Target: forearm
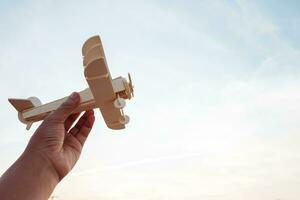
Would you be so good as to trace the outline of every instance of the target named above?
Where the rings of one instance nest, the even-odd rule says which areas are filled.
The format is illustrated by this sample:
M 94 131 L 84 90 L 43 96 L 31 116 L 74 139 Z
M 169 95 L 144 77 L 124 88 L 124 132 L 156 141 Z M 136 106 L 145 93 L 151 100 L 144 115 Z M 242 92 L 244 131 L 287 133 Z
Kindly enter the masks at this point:
M 47 200 L 53 191 L 55 187 L 59 181 L 57 174 L 51 165 L 48 160 L 39 155 L 28 152 L 25 151 L 17 161 L 1 176 L 0 181 L 0 192 L 1 200 Z

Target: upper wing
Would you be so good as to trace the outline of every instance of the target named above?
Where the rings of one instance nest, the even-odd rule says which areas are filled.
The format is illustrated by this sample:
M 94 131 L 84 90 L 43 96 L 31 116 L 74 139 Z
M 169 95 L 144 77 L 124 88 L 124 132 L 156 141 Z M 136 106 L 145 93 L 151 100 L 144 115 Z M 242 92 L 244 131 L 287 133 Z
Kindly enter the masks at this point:
M 93 36 L 85 42 L 82 48 L 83 61 L 83 65 L 86 66 L 92 61 L 97 58 L 101 57 L 102 59 L 103 57 L 106 63 L 106 59 L 104 51 L 103 46 L 102 44 L 99 36 Z
M 116 99 L 116 95 L 113 89 L 112 80 L 106 64 L 103 57 L 101 59 L 101 57 L 94 60 L 87 65 L 84 71 L 85 76 L 91 90 L 96 102 L 96 105 L 100 107 Z
M 90 89 L 94 97 L 97 107 L 100 107 L 101 112 L 105 122 L 109 128 L 116 129 L 121 129 L 126 127 L 120 123 L 120 119 L 122 118 L 122 114 L 120 109 L 114 107 L 113 101 L 117 98 L 113 88 L 111 75 L 107 66 L 103 49 L 99 37 L 94 37 L 92 38 L 85 43 L 83 47 L 84 63 L 85 68 L 84 73 Z
M 97 35 L 95 36 L 94 36 L 88 39 L 84 44 L 82 48 L 82 55 L 84 56 L 88 55 L 87 54 L 94 46 L 101 45 L 102 50 L 103 54 L 102 53 L 103 57 L 105 57 L 101 41 L 100 37 Z

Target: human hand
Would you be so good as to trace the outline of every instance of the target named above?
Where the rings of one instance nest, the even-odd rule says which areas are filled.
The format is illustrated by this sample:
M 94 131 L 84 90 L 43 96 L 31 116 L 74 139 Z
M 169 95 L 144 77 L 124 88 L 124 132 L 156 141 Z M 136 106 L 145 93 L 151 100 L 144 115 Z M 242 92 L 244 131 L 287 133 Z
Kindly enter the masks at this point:
M 92 128 L 95 119 L 93 110 L 89 110 L 84 113 L 73 128 L 70 128 L 81 113 L 77 113 L 71 114 L 79 104 L 80 98 L 79 93 L 72 93 L 68 100 L 62 104 L 59 108 L 48 116 L 47 117 L 33 135 L 25 151 L 31 154 L 43 157 L 48 164 L 53 167 L 53 172 L 57 173 L 58 179 L 61 180 L 72 169 L 79 158 L 84 144 Z
M 49 115 L 35 132 L 25 150 L 15 163 L 0 177 L 0 192 L 1 200 L 47 200 L 60 180 L 73 168 L 79 157 L 86 139 L 91 131 L 95 118 L 92 110 L 86 111 L 73 128 L 71 126 L 81 113 L 70 114 L 75 110 L 79 103 L 80 97 L 78 93 L 73 93 L 66 102 L 61 105 L 58 109 Z

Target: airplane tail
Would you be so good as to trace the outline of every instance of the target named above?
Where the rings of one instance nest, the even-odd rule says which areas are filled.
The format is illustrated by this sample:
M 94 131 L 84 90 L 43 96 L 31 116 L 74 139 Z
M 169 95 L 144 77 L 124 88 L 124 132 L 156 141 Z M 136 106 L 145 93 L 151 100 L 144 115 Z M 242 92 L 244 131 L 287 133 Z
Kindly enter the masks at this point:
M 12 105 L 18 112 L 22 112 L 23 111 L 34 107 L 34 104 L 28 99 L 15 99 L 11 98 L 7 100 L 12 104 Z
M 12 105 L 18 112 L 18 117 L 21 122 L 27 125 L 26 128 L 28 131 L 33 123 L 34 122 L 26 121 L 24 118 L 22 114 L 22 112 L 28 109 L 41 105 L 41 101 L 36 97 L 31 97 L 27 99 L 19 99 L 11 98 L 7 100 L 12 104 Z

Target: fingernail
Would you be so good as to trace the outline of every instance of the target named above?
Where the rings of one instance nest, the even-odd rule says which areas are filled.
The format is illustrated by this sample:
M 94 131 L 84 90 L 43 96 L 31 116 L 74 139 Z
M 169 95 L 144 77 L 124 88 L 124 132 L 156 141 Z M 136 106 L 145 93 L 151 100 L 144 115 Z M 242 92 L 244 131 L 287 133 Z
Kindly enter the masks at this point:
M 78 94 L 75 92 L 73 92 L 70 96 L 71 99 L 73 100 L 77 100 L 78 98 Z

